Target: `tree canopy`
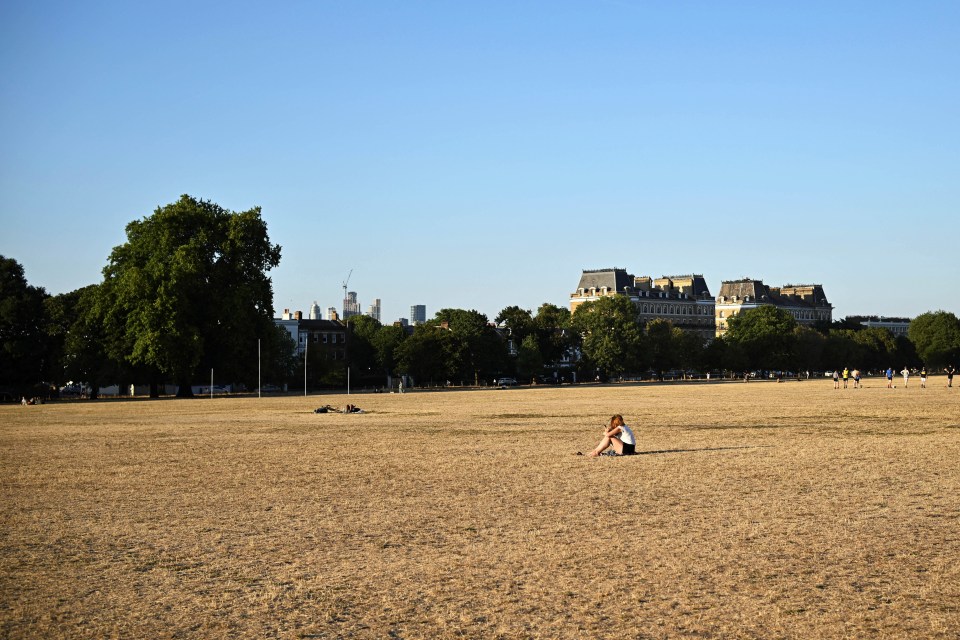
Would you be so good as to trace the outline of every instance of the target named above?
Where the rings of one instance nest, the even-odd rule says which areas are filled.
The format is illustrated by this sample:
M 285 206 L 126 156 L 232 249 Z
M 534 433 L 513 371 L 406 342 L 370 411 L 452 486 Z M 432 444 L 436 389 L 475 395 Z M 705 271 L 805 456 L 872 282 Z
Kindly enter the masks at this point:
M 725 338 L 727 342 L 738 344 L 742 348 L 750 367 L 757 368 L 789 369 L 793 360 L 796 337 L 794 332 L 797 326 L 795 318 L 785 310 L 769 305 L 763 305 L 754 309 L 749 309 L 729 319 L 727 332 Z
M 914 344 L 918 357 L 929 366 L 937 367 L 955 363 L 960 360 L 960 319 L 953 313 L 942 311 L 924 313 L 914 319 L 910 324 L 908 330 L 909 339 Z
M 0 256 L 0 386 L 6 387 L 19 394 L 28 394 L 31 387 L 40 383 L 46 362 L 48 341 L 43 327 L 45 314 L 44 301 L 47 296 L 44 289 L 27 284 L 23 268 L 16 260 Z
M 358 380 L 367 383 L 381 384 L 396 373 L 400 346 L 407 337 L 406 332 L 403 327 L 391 325 L 383 325 L 373 317 L 356 315 L 349 318 L 347 322 L 351 329 L 349 352 L 350 366 L 357 372 Z
M 114 248 L 104 272 L 103 294 L 105 307 L 104 321 L 110 338 L 110 350 L 132 364 L 144 365 L 174 379 L 180 386 L 180 395 L 190 395 L 190 382 L 199 370 L 220 369 L 231 372 L 236 379 L 256 381 L 257 339 L 274 335 L 272 282 L 266 273 L 279 264 L 281 248 L 270 243 L 259 206 L 240 213 L 228 211 L 213 203 L 184 195 L 177 202 L 158 208 L 153 215 L 126 225 L 127 243 Z
M 401 371 L 412 376 L 416 380 L 421 382 L 445 380 L 457 372 L 456 366 L 459 355 L 459 344 L 451 331 L 430 323 L 424 323 L 416 327 L 413 334 L 397 346 L 398 367 Z
M 642 360 L 644 337 L 637 308 L 626 296 L 611 296 L 584 303 L 578 306 L 571 319 L 572 326 L 582 336 L 582 353 L 587 366 L 601 370 L 604 375 L 615 375 L 637 370 Z
M 495 319 L 496 324 L 507 329 L 512 340 L 515 348 L 519 349 L 527 337 L 534 331 L 535 327 L 533 317 L 530 311 L 516 306 L 508 306 L 501 311 Z
M 568 355 L 570 351 L 579 345 L 580 335 L 571 328 L 572 313 L 567 308 L 544 302 L 538 309 L 533 319 L 533 323 L 542 359 L 545 365 L 556 366 Z
M 430 324 L 447 326 L 454 337 L 452 364 L 454 372 L 466 378 L 472 378 L 473 384 L 479 384 L 479 377 L 498 373 L 506 364 L 506 346 L 502 338 L 489 323 L 486 315 L 473 310 L 455 309 L 446 308 L 439 310 Z

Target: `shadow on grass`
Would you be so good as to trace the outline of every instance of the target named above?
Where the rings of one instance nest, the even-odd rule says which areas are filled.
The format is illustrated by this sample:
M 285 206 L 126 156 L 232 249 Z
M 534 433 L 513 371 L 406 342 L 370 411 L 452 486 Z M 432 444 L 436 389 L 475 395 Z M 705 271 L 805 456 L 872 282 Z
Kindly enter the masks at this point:
M 636 451 L 636 455 L 655 455 L 660 454 L 683 453 L 710 452 L 717 451 L 736 450 L 766 448 L 772 448 L 773 445 L 755 445 L 751 446 L 721 447 L 714 447 L 695 449 L 673 449 L 663 450 L 641 451 Z

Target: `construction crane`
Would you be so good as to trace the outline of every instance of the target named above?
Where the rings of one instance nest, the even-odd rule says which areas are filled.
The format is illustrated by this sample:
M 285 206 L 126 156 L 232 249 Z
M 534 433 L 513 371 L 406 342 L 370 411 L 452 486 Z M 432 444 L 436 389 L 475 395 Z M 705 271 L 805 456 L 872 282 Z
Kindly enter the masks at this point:
M 353 269 L 351 269 L 348 274 L 347 278 L 342 282 L 343 294 L 343 318 L 345 319 L 347 315 L 347 311 L 346 307 L 347 301 L 347 289 L 350 278 L 352 274 Z

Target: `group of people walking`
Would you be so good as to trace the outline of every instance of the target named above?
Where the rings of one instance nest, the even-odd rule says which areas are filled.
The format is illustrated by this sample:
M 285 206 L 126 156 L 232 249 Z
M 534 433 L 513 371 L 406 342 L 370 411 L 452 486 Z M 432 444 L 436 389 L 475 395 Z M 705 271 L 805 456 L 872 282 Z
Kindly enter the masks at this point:
M 904 388 L 908 388 L 909 380 L 912 372 L 906 365 L 899 373 L 903 379 L 903 384 Z M 892 368 L 888 367 L 885 372 L 887 383 L 887 388 L 897 388 L 893 383 L 895 373 Z M 924 365 L 919 371 L 920 383 L 920 388 L 926 388 L 927 378 L 928 376 L 927 369 Z M 947 387 L 951 389 L 955 368 L 951 365 L 944 369 L 947 376 Z
M 847 388 L 851 377 L 853 380 L 853 388 L 861 388 L 861 372 L 857 369 L 850 370 L 845 368 L 841 371 L 835 370 L 831 373 L 835 389 Z M 893 382 L 895 374 L 894 370 L 890 366 L 884 372 L 887 382 L 887 388 L 896 388 Z M 899 373 L 903 379 L 903 388 L 907 388 L 912 371 L 906 365 Z M 943 369 L 947 377 L 947 387 L 951 389 L 955 368 L 951 365 Z M 928 376 L 927 369 L 924 365 L 918 372 L 920 379 L 920 388 L 926 388 L 927 378 Z
M 841 375 L 842 377 L 842 388 L 848 388 L 849 381 L 852 376 L 853 380 L 853 388 L 860 388 L 861 384 L 861 373 L 859 369 L 855 369 L 851 371 L 847 368 L 843 368 L 842 374 L 835 369 L 832 373 L 835 390 L 840 388 Z

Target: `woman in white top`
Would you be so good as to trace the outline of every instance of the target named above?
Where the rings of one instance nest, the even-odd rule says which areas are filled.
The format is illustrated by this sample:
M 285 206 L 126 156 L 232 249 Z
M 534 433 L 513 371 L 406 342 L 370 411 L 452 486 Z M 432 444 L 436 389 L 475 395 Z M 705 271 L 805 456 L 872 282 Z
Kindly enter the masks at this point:
M 619 455 L 635 455 L 635 440 L 633 432 L 624 422 L 622 415 L 617 414 L 611 418 L 609 427 L 604 430 L 604 434 L 602 439 L 595 449 L 588 455 L 595 458 L 610 447 Z

